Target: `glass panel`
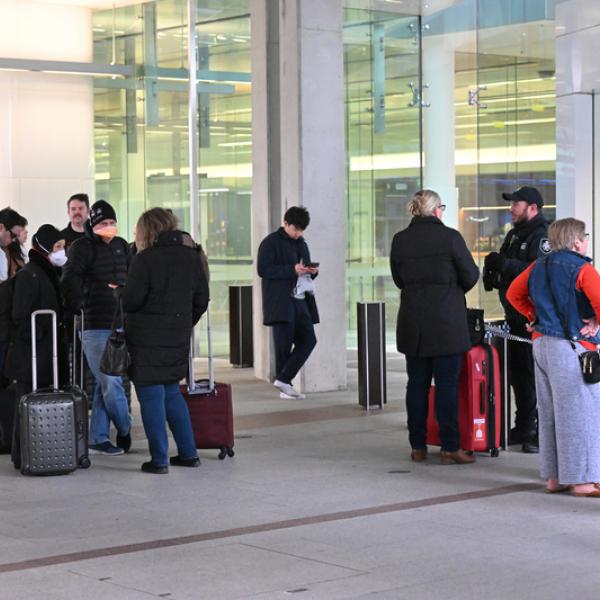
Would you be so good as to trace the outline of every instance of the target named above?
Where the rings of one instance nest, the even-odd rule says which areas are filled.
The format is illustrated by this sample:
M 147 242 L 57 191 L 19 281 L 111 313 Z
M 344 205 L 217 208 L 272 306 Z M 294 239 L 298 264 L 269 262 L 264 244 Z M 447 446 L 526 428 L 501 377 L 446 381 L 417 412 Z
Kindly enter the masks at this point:
M 385 301 L 387 338 L 391 341 L 395 336 L 395 324 L 399 295 L 389 274 L 389 253 L 393 235 L 408 224 L 406 204 L 411 195 L 420 187 L 421 178 L 420 143 L 420 124 L 419 18 L 361 9 L 347 9 L 345 13 L 344 40 L 346 96 L 347 180 L 347 283 L 348 345 L 356 346 L 356 301 Z
M 143 210 L 152 206 L 170 208 L 179 217 L 183 229 L 190 229 L 188 147 L 187 3 L 174 0 L 160 1 L 93 13 L 96 62 L 131 64 L 143 70 L 144 77 L 113 80 L 97 77 L 95 102 L 96 159 L 97 163 L 96 196 L 105 198 L 117 208 L 121 233 L 130 239 L 135 221 Z M 204 246 L 210 261 L 214 351 L 218 355 L 228 351 L 228 284 L 251 283 L 251 155 L 251 131 L 250 34 L 249 0 L 201 0 L 198 4 L 198 52 L 199 170 L 200 182 L 199 197 L 200 231 L 198 241 Z
M 549 220 L 555 220 L 555 158 L 556 150 L 555 119 L 556 97 L 555 87 L 554 26 L 551 20 L 524 21 L 527 14 L 525 0 L 513 1 L 509 3 L 497 3 L 495 15 L 487 14 L 487 20 L 481 24 L 478 34 L 479 68 L 479 81 L 485 88 L 481 93 L 481 103 L 479 113 L 480 176 L 479 181 L 479 215 L 483 218 L 478 237 L 474 242 L 473 250 L 482 255 L 499 248 L 507 232 L 512 226 L 507 202 L 503 200 L 501 194 L 523 185 L 533 186 L 539 189 L 545 200 L 544 213 Z M 501 317 L 503 313 L 496 293 L 484 293 L 480 283 L 480 291 L 487 318 Z M 485 0 L 480 0 L 480 11 L 488 4 Z M 534 7 L 529 3 L 528 11 L 533 12 Z

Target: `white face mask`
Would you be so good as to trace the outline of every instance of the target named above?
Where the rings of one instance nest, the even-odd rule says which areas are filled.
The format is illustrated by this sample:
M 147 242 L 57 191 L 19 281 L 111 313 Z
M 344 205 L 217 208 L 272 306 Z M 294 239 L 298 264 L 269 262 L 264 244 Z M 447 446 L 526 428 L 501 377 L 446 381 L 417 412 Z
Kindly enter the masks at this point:
M 57 267 L 62 267 L 67 262 L 67 258 L 66 253 L 64 249 L 58 251 L 50 253 L 49 258 L 51 264 Z

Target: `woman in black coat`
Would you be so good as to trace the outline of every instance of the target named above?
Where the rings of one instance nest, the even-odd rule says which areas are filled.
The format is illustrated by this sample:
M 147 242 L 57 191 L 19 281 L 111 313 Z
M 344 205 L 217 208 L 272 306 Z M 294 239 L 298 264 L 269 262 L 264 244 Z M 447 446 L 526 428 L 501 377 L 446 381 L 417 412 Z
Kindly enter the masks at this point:
M 136 239 L 137 253 L 131 264 L 126 285 L 122 291 L 123 308 L 126 314 L 125 329 L 128 349 L 131 356 L 130 377 L 134 384 L 140 405 L 143 424 L 149 443 L 151 461 L 142 464 L 142 471 L 159 474 L 168 473 L 168 465 L 196 467 L 199 463 L 188 409 L 178 385 L 187 373 L 191 331 L 209 305 L 208 283 L 197 251 L 184 244 L 182 232 L 177 230 L 177 219 L 171 212 L 155 207 L 142 214 L 136 225 Z M 167 422 L 178 447 L 178 455 L 168 459 Z
M 408 381 L 406 399 L 412 460 L 419 462 L 425 460 L 427 454 L 426 431 L 428 393 L 433 376 L 435 380 L 435 410 L 440 429 L 442 464 L 474 462 L 475 458 L 464 453 L 459 447 L 457 415 L 459 377 L 463 353 L 471 347 L 466 314 L 465 293 L 475 285 L 479 277 L 479 271 L 460 233 L 444 225 L 441 220 L 445 208 L 436 192 L 422 189 L 414 195 L 408 206 L 413 218 L 408 228 L 394 235 L 390 257 L 391 272 L 395 283 L 402 291 L 397 326 L 397 349 L 406 355 Z
M 58 347 L 60 360 L 59 371 L 64 377 L 66 373 L 66 353 L 63 347 L 65 339 L 61 334 L 62 311 L 58 269 L 66 263 L 65 242 L 60 232 L 53 226 L 47 224 L 40 227 L 32 239 L 32 248 L 29 252 L 29 262 L 14 276 L 12 300 L 10 340 L 5 365 L 5 375 L 12 381 L 16 381 L 23 386 L 23 391 L 29 391 L 32 387 L 32 359 L 31 316 L 34 311 L 43 309 L 54 310 L 57 315 Z M 47 314 L 37 317 L 36 326 L 37 367 L 37 388 L 50 387 L 53 383 L 52 354 L 52 320 Z

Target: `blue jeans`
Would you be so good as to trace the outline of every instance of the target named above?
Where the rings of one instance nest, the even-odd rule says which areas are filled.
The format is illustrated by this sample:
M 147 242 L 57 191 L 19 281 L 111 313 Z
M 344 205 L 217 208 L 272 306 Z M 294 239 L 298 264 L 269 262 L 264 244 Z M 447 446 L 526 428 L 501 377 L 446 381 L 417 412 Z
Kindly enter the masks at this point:
M 119 435 L 124 436 L 130 432 L 132 421 L 129 411 L 121 377 L 106 375 L 100 371 L 99 364 L 111 330 L 84 330 L 83 335 L 83 348 L 89 367 L 93 374 L 96 381 L 96 386 L 93 399 L 89 436 L 89 443 L 94 445 L 109 441 L 110 437 L 110 422 L 113 422 Z
M 453 452 L 459 449 L 458 414 L 458 393 L 459 379 L 463 354 L 458 354 L 444 356 L 419 358 L 406 356 L 406 360 L 408 380 L 406 398 L 406 402 L 408 418 L 409 440 L 412 448 L 421 449 L 426 447 L 426 434 L 428 410 L 428 395 L 433 376 L 435 380 L 435 411 L 440 430 L 441 449 L 445 451 Z
M 141 413 L 144 429 L 149 442 L 149 448 L 153 465 L 166 467 L 169 463 L 168 456 L 168 439 L 165 425 L 167 422 L 176 443 L 179 457 L 185 459 L 196 458 L 197 454 L 192 426 L 187 405 L 181 393 L 177 383 L 169 384 L 143 385 L 135 384 L 137 396 L 140 403 Z

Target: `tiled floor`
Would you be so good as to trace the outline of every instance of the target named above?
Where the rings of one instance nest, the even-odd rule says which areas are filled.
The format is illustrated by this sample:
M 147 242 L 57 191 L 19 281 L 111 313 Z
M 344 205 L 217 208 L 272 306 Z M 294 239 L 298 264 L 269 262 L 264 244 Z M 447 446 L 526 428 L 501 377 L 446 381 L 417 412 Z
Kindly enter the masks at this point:
M 600 501 L 545 494 L 537 473 L 537 457 L 510 450 L 495 459 L 481 455 L 474 466 L 440 466 L 434 450 L 425 464 L 410 463 L 402 400 L 404 376 L 397 360 L 390 360 L 389 403 L 384 411 L 366 414 L 357 407 L 354 363 L 350 361 L 350 389 L 346 392 L 310 395 L 305 401 L 281 401 L 272 386 L 253 379 L 251 370 L 235 370 L 219 364 L 219 379 L 233 382 L 236 420 L 236 458 L 218 461 L 215 452 L 203 452 L 201 469 L 172 469 L 167 477 L 140 473 L 139 466 L 148 457 L 140 428 L 131 453 L 121 457 L 94 457 L 93 468 L 64 477 L 26 478 L 12 469 L 6 456 L 0 457 L 0 599 L 88 599 L 133 600 L 149 598 L 188 599 L 336 599 L 349 598 L 412 599 L 597 598 L 600 581 L 597 549 L 600 545 Z

